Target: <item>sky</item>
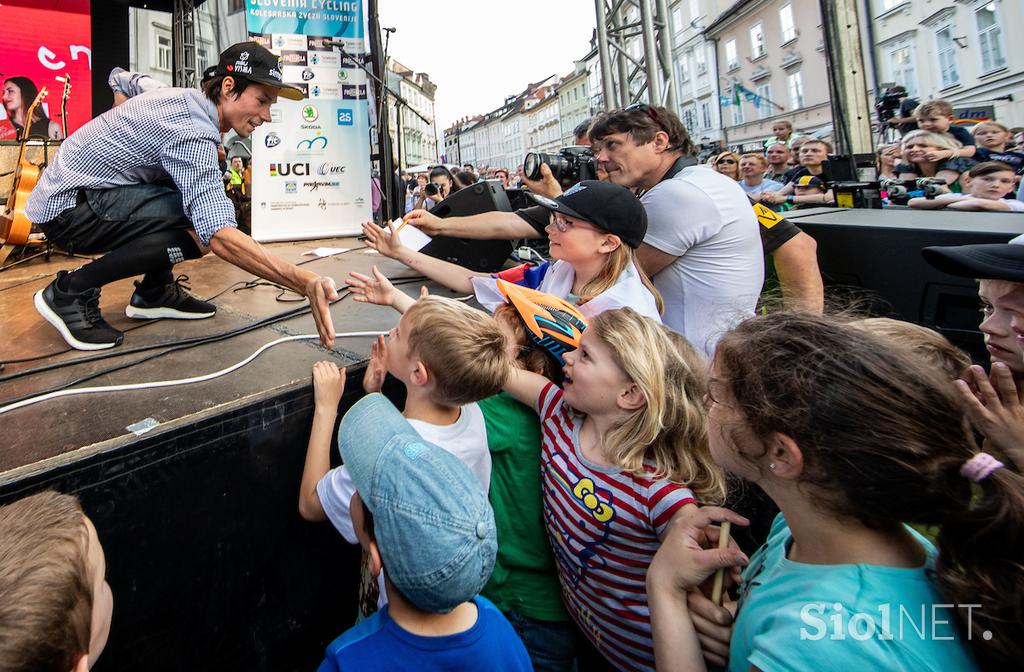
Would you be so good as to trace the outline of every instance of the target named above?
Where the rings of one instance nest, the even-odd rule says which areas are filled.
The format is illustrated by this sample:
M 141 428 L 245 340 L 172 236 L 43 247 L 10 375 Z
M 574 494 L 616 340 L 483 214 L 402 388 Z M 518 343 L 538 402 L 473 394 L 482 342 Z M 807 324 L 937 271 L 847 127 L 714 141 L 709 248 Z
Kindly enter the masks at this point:
M 596 24 L 594 0 L 521 0 L 517 2 L 446 0 L 435 2 L 420 0 L 379 0 L 380 26 L 397 28 L 390 38 L 388 54 L 412 70 L 427 73 L 438 88 L 435 97 L 435 112 L 439 137 L 456 119 L 490 111 L 502 105 L 506 96 L 520 93 L 527 84 L 554 74 L 561 76 L 572 71 L 575 60 L 583 58 L 589 51 L 589 41 Z

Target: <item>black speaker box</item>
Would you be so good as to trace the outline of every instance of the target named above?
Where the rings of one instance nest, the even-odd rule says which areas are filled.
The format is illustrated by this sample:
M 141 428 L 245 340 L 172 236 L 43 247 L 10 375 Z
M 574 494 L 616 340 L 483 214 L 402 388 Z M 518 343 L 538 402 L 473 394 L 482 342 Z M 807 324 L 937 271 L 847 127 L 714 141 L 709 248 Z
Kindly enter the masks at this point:
M 988 356 L 978 326 L 981 320 L 976 282 L 972 279 L 953 276 L 937 270 L 922 259 L 921 248 L 934 245 L 946 246 L 985 243 L 1004 243 L 1024 232 L 1024 214 L 983 212 L 925 211 L 906 209 L 819 209 L 787 212 L 787 218 L 815 239 L 818 246 L 818 260 L 826 288 L 826 296 L 845 298 L 844 294 L 869 301 L 869 310 L 875 315 L 892 317 L 934 328 L 965 350 L 978 362 L 987 362 Z
M 438 236 L 420 250 L 425 254 L 457 264 L 478 272 L 496 272 L 503 267 L 514 247 L 511 240 L 476 240 Z M 430 212 L 440 218 L 466 216 L 495 211 L 512 212 L 512 207 L 500 182 L 480 182 L 451 194 L 432 208 Z

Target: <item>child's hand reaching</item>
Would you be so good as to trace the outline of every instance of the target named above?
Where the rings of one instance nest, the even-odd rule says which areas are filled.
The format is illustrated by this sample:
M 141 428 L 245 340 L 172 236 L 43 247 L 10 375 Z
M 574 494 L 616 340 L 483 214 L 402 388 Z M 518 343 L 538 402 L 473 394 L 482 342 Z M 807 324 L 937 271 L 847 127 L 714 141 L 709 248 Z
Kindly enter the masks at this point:
M 969 417 L 978 431 L 983 434 L 996 452 L 1011 459 L 1019 470 L 1024 468 L 1024 406 L 1020 399 L 1010 370 L 1003 362 L 997 362 L 992 365 L 991 377 L 987 377 L 981 366 L 973 365 L 966 370 L 962 380 L 955 382 L 966 406 Z
M 398 259 L 404 249 L 393 225 L 389 222 L 386 229 L 382 229 L 372 222 L 365 222 L 362 227 L 363 233 L 366 237 L 366 243 L 368 247 L 377 251 L 384 256 L 394 259 Z
M 370 277 L 352 270 L 346 280 L 347 285 L 353 293 L 355 302 L 362 302 L 385 306 L 393 306 L 396 292 L 393 284 L 373 265 Z
M 315 410 L 321 413 L 326 412 L 336 414 L 344 390 L 346 378 L 346 371 L 330 361 L 318 361 L 313 368 L 313 375 Z
M 953 150 L 931 150 L 926 152 L 924 156 L 925 160 L 932 162 L 941 161 L 952 157 L 954 153 Z
M 386 361 L 386 345 L 384 337 L 381 334 L 373 343 L 371 349 L 371 357 L 365 372 L 363 382 L 363 388 L 366 393 L 380 392 L 387 374 Z

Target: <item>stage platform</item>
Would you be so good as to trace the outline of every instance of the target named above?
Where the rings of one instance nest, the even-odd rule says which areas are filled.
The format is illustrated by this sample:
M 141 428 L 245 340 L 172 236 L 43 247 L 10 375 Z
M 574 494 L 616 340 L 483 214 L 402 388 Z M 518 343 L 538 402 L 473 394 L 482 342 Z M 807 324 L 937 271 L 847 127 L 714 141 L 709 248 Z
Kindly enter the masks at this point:
M 319 664 L 325 646 L 354 622 L 359 550 L 346 544 L 328 523 L 306 523 L 297 513 L 297 496 L 313 407 L 310 373 L 313 362 L 329 357 L 349 371 L 342 411 L 362 396 L 361 381 L 372 338 L 340 338 L 330 353 L 313 340 L 281 343 L 237 371 L 204 383 L 139 391 L 100 393 L 50 400 L 0 415 L 0 504 L 46 488 L 77 494 L 95 523 L 105 547 L 115 606 L 110 643 L 95 670 L 309 670 Z M 124 343 L 103 360 L 75 364 L 96 354 L 68 350 L 57 332 L 34 311 L 32 298 L 59 270 L 76 268 L 83 260 L 55 254 L 50 261 L 37 260 L 0 272 L 3 361 L 45 356 L 32 361 L 6 364 L 0 374 L 0 405 L 121 364 L 128 367 L 84 383 L 93 386 L 184 378 L 214 372 L 238 362 L 263 345 L 283 336 L 316 333 L 309 312 L 231 338 L 141 361 L 183 339 L 223 333 L 300 306 L 275 287 L 245 285 L 254 277 L 212 256 L 175 266 L 176 273 L 188 274 L 193 295 L 217 296 L 218 316 L 207 320 L 138 322 L 125 317 L 122 310 L 134 288 L 130 279 L 105 287 L 100 304 L 107 321 L 126 332 Z M 369 252 L 355 238 L 270 244 L 272 252 L 343 284 L 350 269 L 368 273 L 373 263 L 392 278 L 415 278 L 408 268 Z M 397 323 L 398 314 L 387 308 L 357 303 L 347 297 L 332 306 L 335 331 L 386 331 Z M 354 248 L 345 254 L 317 259 L 302 254 L 318 246 Z M 400 404 L 402 390 L 389 383 L 384 392 Z M 51 365 L 63 367 L 28 375 L 24 372 Z M 399 287 L 414 295 L 422 282 Z M 162 347 L 132 354 L 131 350 L 152 344 Z M 436 285 L 428 285 L 434 293 L 452 295 Z

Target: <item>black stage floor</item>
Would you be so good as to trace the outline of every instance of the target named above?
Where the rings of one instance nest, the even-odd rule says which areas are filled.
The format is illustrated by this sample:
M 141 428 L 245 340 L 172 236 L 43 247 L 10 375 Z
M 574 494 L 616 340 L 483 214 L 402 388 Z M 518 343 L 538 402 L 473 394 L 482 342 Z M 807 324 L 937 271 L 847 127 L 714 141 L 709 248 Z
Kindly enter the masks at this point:
M 55 254 L 50 261 L 32 261 L 0 272 L 1 361 L 45 356 L 30 362 L 5 364 L 0 374 L 0 405 L 117 366 L 128 364 L 127 368 L 100 376 L 77 387 L 112 385 L 183 378 L 215 372 L 243 359 L 262 345 L 284 336 L 315 333 L 314 323 L 308 312 L 243 334 L 143 361 L 180 340 L 226 332 L 306 304 L 281 300 L 298 298 L 273 286 L 243 287 L 253 276 L 212 256 L 176 265 L 175 272 L 188 274 L 194 296 L 216 297 L 217 317 L 195 321 L 165 320 L 142 322 L 125 317 L 122 310 L 134 288 L 130 279 L 104 287 L 101 306 L 105 318 L 115 327 L 127 331 L 123 345 L 103 353 L 110 356 L 101 360 L 75 364 L 98 353 L 69 351 L 57 331 L 40 317 L 33 306 L 33 293 L 46 286 L 58 270 L 76 268 L 84 260 Z M 334 351 L 328 354 L 314 340 L 283 343 L 272 348 L 241 369 L 210 381 L 175 387 L 125 392 L 107 392 L 54 399 L 0 414 L 4 447 L 0 452 L 0 484 L 131 443 L 138 437 L 128 427 L 156 425 L 149 433 L 173 432 L 212 415 L 229 413 L 261 400 L 309 385 L 311 365 L 328 356 L 360 376 L 370 351 L 371 338 L 338 338 Z M 355 238 L 270 244 L 271 251 L 293 263 L 307 262 L 304 267 L 333 278 L 340 287 L 350 270 L 366 272 L 376 263 L 390 277 L 413 277 L 409 269 L 365 249 Z M 357 303 L 349 296 L 331 307 L 336 332 L 387 331 L 397 322 L 397 313 L 382 307 Z M 336 256 L 316 258 L 302 254 L 319 246 L 354 249 Z M 60 368 L 14 378 L 19 373 L 55 364 Z M 135 348 L 164 344 L 168 346 L 129 354 Z M 412 294 L 418 283 L 405 288 Z

